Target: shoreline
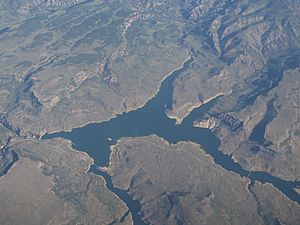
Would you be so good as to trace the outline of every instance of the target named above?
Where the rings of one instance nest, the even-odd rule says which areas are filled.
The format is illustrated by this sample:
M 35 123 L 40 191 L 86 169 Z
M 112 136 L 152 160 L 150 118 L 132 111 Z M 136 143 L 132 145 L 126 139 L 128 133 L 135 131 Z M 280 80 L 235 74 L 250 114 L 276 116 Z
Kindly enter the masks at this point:
M 97 124 L 110 121 L 111 120 L 125 113 L 125 114 L 130 112 L 138 110 L 144 107 L 151 99 L 155 98 L 158 93 L 159 93 L 161 86 L 165 79 L 166 79 L 176 71 L 183 68 L 184 64 L 190 60 L 192 56 L 188 51 L 188 57 L 182 62 L 180 66 L 173 69 L 168 73 L 159 81 L 159 85 L 156 91 L 148 98 L 146 100 L 143 104 L 138 106 L 134 108 L 129 108 L 125 111 L 120 112 L 112 115 L 110 118 L 101 120 L 93 120 L 86 122 L 81 125 L 70 128 L 63 129 L 50 131 L 51 132 L 43 132 L 43 134 L 41 134 L 40 139 L 43 139 L 43 136 L 57 133 L 64 132 L 69 133 L 67 132 L 72 132 L 73 129 L 79 129 L 91 124 Z

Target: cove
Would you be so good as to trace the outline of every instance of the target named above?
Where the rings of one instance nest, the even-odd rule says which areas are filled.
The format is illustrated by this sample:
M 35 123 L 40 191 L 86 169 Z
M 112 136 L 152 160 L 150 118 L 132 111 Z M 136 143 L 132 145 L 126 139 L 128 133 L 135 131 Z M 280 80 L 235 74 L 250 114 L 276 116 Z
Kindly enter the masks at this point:
M 208 129 L 197 128 L 193 126 L 194 120 L 200 117 L 215 104 L 215 99 L 204 105 L 193 110 L 179 125 L 174 122 L 176 121 L 166 116 L 165 111 L 171 107 L 172 95 L 172 85 L 175 78 L 187 69 L 193 61 L 192 57 L 184 63 L 183 66 L 172 73 L 162 82 L 159 92 L 141 108 L 130 112 L 121 114 L 111 120 L 100 123 L 89 124 L 81 128 L 76 128 L 69 132 L 61 132 L 43 135 L 42 139 L 48 139 L 60 137 L 71 140 L 75 149 L 86 152 L 95 159 L 95 164 L 90 171 L 103 176 L 106 182 L 107 188 L 113 192 L 123 200 L 132 214 L 134 224 L 142 225 L 145 224 L 139 212 L 141 207 L 138 202 L 134 200 L 124 191 L 113 187 L 110 176 L 106 173 L 96 169 L 100 166 L 107 166 L 109 162 L 110 151 L 110 147 L 116 144 L 119 139 L 123 137 L 135 137 L 146 136 L 154 134 L 173 144 L 182 141 L 188 141 L 196 143 L 202 146 L 203 150 L 213 158 L 215 163 L 221 166 L 228 171 L 232 171 L 238 174 L 242 177 L 247 177 L 253 182 L 258 181 L 271 184 L 292 200 L 300 204 L 300 196 L 294 189 L 300 186 L 300 181 L 286 181 L 271 175 L 265 172 L 251 172 L 244 169 L 229 156 L 218 150 L 221 141 Z

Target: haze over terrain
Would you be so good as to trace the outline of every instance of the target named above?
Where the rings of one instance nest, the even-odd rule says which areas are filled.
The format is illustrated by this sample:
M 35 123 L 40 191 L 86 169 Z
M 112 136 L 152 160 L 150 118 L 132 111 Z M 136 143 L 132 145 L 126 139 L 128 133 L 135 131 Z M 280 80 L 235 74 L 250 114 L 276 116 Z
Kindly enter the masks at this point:
M 300 0 L 103 0 L 0 0 L 0 202 L 0 225 L 85 224 L 239 224 L 298 225 L 300 217 Z

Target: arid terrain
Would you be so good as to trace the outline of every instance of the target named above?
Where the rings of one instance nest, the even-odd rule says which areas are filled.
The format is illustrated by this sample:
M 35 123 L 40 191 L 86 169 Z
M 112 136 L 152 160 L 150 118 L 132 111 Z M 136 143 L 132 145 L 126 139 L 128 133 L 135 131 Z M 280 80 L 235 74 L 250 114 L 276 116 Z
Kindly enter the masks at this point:
M 234 224 L 298 225 L 300 218 L 300 140 L 300 0 L 140 0 L 0 0 L 0 201 L 0 225 L 83 224 L 128 224 L 141 225 L 135 221 L 141 221 L 145 224 Z M 249 178 L 221 166 L 212 154 L 207 154 L 205 147 L 171 133 L 178 142 L 173 144 L 156 134 L 133 129 L 133 133 L 115 131 L 119 139 L 105 138 L 111 150 L 109 165 L 95 165 L 98 159 L 86 153 L 90 149 L 81 149 L 70 141 L 62 138 L 44 139 L 43 135 L 71 131 L 90 125 L 95 126 L 139 109 L 143 111 L 144 107 L 164 88 L 163 82 L 170 77 L 164 101 L 157 112 L 161 111 L 178 126 L 185 128 L 185 119 L 193 118 L 190 129 L 207 130 L 220 141 L 218 148 L 208 151 L 220 151 L 231 159 L 245 171 L 249 171 Z M 250 179 L 251 172 L 264 172 L 277 179 L 294 186 L 293 200 L 274 184 Z M 101 166 L 99 174 L 91 170 L 92 166 Z M 161 121 L 147 121 L 154 124 Z M 134 202 L 134 208 L 127 198 Z M 101 151 L 101 142 L 97 151 Z
M 296 224 L 300 216 L 300 206 L 278 193 L 273 186 L 256 183 L 253 187 L 248 180 L 229 172 L 214 164 L 213 160 L 203 152 L 199 146 L 191 143 L 181 142 L 175 145 L 171 145 L 156 136 L 150 136 L 142 138 L 122 139 L 113 149 L 111 157 L 110 171 L 114 185 L 128 191 L 131 195 L 142 203 L 142 212 L 145 220 L 152 224 L 276 224 L 276 220 L 281 224 Z M 277 202 L 281 202 L 278 208 Z

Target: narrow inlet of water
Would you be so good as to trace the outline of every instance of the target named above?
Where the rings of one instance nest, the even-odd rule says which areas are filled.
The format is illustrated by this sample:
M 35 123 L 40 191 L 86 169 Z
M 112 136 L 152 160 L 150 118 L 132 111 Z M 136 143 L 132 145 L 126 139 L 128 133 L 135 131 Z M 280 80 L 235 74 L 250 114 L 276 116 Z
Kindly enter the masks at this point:
M 193 57 L 185 62 L 182 68 L 175 71 L 162 82 L 160 89 L 156 96 L 147 102 L 145 106 L 139 109 L 124 113 L 108 121 L 90 124 L 80 128 L 76 128 L 69 132 L 60 132 L 52 134 L 45 134 L 42 139 L 48 139 L 60 137 L 71 140 L 77 150 L 86 152 L 94 158 L 96 166 L 107 166 L 109 162 L 110 151 L 110 147 L 116 144 L 119 139 L 123 137 L 138 137 L 151 135 L 155 134 L 169 142 L 175 144 L 181 141 L 189 141 L 201 145 L 205 152 L 213 158 L 215 163 L 221 166 L 228 171 L 232 171 L 238 174 L 242 177 L 248 177 L 252 182 L 259 181 L 263 183 L 270 183 L 292 200 L 300 204 L 300 195 L 293 189 L 300 186 L 300 182 L 286 181 L 273 176 L 265 172 L 251 172 L 244 169 L 229 156 L 218 150 L 220 142 L 216 136 L 208 129 L 195 128 L 193 125 L 194 120 L 200 117 L 214 104 L 214 100 L 196 109 L 179 125 L 175 124 L 175 120 L 168 118 L 165 113 L 166 109 L 171 105 L 172 98 L 173 82 L 176 77 L 187 69 L 193 61 Z M 113 187 L 110 176 L 107 173 L 99 172 L 95 167 L 91 170 L 105 178 L 108 189 L 120 197 L 131 211 L 135 225 L 145 224 L 139 212 L 141 207 L 138 202 L 133 200 L 127 193 L 128 192 Z

